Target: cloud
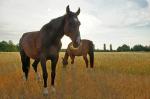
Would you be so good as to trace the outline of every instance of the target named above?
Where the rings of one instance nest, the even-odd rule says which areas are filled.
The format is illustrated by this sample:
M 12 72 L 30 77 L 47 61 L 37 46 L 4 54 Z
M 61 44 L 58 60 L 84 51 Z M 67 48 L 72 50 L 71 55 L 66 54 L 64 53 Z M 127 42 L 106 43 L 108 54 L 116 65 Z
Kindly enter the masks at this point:
M 91 7 L 92 11 L 90 11 L 90 15 L 91 14 L 95 16 L 102 21 L 102 26 L 109 27 L 119 28 L 126 27 L 130 27 L 130 25 L 137 24 L 142 24 L 146 22 L 147 20 L 149 23 L 150 19 L 150 9 L 149 4 L 150 2 L 146 0 L 114 0 L 116 1 L 108 0 L 99 0 L 101 1 L 93 0 L 95 1 L 91 0 L 93 1 L 88 1 L 94 5 Z
M 149 37 L 150 35 L 149 33 L 150 29 L 149 30 L 150 24 L 150 0 L 68 0 L 57 0 L 53 1 L 49 0 L 23 0 L 25 1 L 19 0 L 1 0 L 0 3 L 0 14 L 1 12 L 0 21 L 0 32 L 1 36 L 0 39 L 11 39 L 18 43 L 19 38 L 24 32 L 33 31 L 39 30 L 41 27 L 52 19 L 65 14 L 66 12 L 65 8 L 69 3 L 71 11 L 77 11 L 78 7 L 82 8 L 81 9 L 81 12 L 79 16 L 79 20 L 81 21 L 81 25 L 80 29 L 82 38 L 86 38 L 92 40 L 97 44 L 94 44 L 98 47 L 104 43 L 108 43 L 116 44 L 113 46 L 118 46 L 119 44 L 124 43 L 135 44 L 136 42 L 143 41 L 143 44 L 149 44 L 149 41 L 147 37 Z M 62 40 L 63 44 L 63 48 L 65 48 L 70 41 L 70 39 L 66 37 L 65 36 Z
M 149 4 L 147 0 L 130 0 L 130 1 L 135 3 L 138 7 L 145 8 L 149 6 Z

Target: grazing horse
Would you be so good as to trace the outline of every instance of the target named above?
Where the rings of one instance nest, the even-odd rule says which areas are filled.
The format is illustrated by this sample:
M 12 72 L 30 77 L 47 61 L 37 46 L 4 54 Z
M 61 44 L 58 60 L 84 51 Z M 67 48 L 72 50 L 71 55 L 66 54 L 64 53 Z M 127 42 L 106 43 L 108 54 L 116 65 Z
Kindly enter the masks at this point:
M 35 61 L 36 62 L 32 65 L 36 65 L 37 62 L 40 62 L 41 64 L 44 82 L 44 92 L 43 90 L 44 95 L 47 95 L 48 93 L 47 84 L 48 72 L 47 74 L 46 62 L 47 60 L 51 60 L 51 86 L 53 90 L 55 90 L 54 86 L 54 82 L 56 73 L 56 67 L 59 56 L 59 52 L 61 48 L 61 39 L 64 35 L 68 36 L 72 40 L 73 44 L 74 47 L 78 47 L 80 43 L 81 38 L 80 37 L 80 30 L 79 32 L 80 21 L 78 20 L 78 16 L 80 12 L 80 8 L 75 12 L 70 11 L 69 4 L 66 8 L 66 14 L 60 17 L 56 18 L 52 20 L 48 23 L 43 26 L 39 31 L 24 33 L 19 42 L 21 59 L 22 63 L 22 68 L 24 75 L 27 81 L 29 69 L 30 63 L 30 58 L 34 59 Z M 36 68 L 35 71 L 36 72 L 37 72 Z
M 68 59 L 70 55 L 71 61 L 72 59 L 71 64 L 75 63 L 74 62 L 75 56 L 83 56 L 83 58 L 86 64 L 87 69 L 88 67 L 88 62 L 87 53 L 89 55 L 90 59 L 90 67 L 93 68 L 94 62 L 94 46 L 93 42 L 89 40 L 84 39 L 82 40 L 81 41 L 80 46 L 78 48 L 74 48 L 73 46 L 73 42 L 69 43 L 69 44 L 65 53 L 64 59 L 63 57 L 62 60 L 63 58 L 62 62 L 64 66 L 68 64 Z

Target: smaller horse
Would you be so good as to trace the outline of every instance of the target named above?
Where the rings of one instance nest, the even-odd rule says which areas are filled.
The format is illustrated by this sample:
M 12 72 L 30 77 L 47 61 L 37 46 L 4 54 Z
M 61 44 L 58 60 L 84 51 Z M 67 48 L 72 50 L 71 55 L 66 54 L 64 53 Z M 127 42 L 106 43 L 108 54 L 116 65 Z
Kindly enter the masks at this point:
M 89 40 L 84 39 L 82 40 L 81 41 L 81 42 L 78 48 L 74 48 L 73 45 L 72 41 L 71 44 L 70 42 L 66 50 L 64 58 L 62 58 L 63 67 L 64 65 L 65 67 L 68 63 L 68 59 L 70 55 L 71 60 L 71 64 L 75 64 L 74 63 L 75 56 L 83 56 L 83 58 L 86 64 L 87 69 L 88 67 L 88 62 L 87 53 L 89 55 L 90 59 L 90 67 L 93 68 L 94 62 L 94 46 L 93 42 Z

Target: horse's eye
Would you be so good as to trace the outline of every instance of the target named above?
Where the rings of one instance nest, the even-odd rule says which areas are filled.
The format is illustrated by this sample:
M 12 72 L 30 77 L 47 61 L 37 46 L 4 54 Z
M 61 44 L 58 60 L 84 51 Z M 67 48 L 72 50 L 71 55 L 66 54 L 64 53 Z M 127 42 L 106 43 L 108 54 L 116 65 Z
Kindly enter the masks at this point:
M 70 22 L 69 24 L 70 26 L 74 26 L 74 22 Z

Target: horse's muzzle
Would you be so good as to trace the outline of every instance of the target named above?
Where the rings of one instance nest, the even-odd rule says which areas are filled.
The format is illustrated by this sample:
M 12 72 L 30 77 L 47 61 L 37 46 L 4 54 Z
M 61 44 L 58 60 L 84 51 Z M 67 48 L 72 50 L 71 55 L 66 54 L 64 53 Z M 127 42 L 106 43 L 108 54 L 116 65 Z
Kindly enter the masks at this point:
M 79 47 L 81 40 L 81 38 L 80 37 L 76 37 L 78 38 L 74 41 L 76 42 L 73 42 L 73 47 L 77 48 L 78 47 Z

